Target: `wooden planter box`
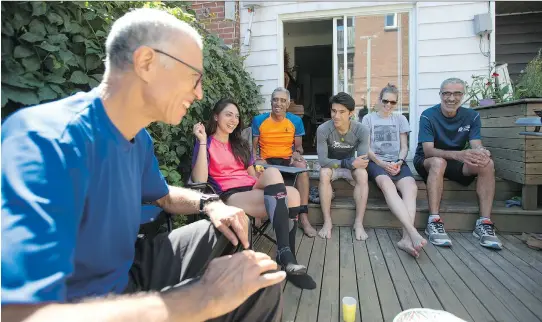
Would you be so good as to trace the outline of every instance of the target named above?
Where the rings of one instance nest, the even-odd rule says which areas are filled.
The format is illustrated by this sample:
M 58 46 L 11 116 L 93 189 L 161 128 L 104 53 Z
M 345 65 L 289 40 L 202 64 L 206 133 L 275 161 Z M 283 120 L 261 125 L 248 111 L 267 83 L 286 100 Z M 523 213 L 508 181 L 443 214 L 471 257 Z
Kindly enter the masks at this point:
M 480 113 L 482 126 L 481 132 L 483 145 L 491 151 L 495 166 L 496 176 L 508 180 L 522 184 L 522 203 L 524 209 L 537 209 L 537 187 L 542 184 L 542 137 L 519 135 L 523 131 L 534 131 L 534 127 L 523 127 L 515 125 L 516 120 L 523 117 L 536 117 L 535 110 L 542 110 L 542 99 L 525 99 L 517 101 L 474 108 Z

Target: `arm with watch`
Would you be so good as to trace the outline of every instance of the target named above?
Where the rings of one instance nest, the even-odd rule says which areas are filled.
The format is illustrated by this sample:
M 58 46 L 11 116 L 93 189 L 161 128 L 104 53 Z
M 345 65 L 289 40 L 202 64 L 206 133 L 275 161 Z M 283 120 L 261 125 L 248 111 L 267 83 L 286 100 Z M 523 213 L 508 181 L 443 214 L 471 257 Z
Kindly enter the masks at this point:
M 248 219 L 242 209 L 226 205 L 220 199 L 218 195 L 214 194 L 203 194 L 194 190 L 173 186 L 169 186 L 169 193 L 154 203 L 167 212 L 172 214 L 185 215 L 197 213 L 205 214 L 217 229 L 224 234 L 224 236 L 230 240 L 235 247 L 239 242 L 243 245 L 245 249 L 249 249 L 248 230 Z

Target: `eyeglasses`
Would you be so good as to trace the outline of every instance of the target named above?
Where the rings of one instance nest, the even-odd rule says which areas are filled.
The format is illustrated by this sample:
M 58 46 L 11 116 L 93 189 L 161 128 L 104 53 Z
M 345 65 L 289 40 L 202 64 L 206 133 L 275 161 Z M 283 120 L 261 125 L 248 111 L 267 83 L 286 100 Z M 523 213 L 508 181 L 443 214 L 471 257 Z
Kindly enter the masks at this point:
M 465 94 L 462 92 L 441 92 L 441 94 L 444 98 L 448 98 L 453 95 L 454 97 L 459 98 L 463 96 Z
M 382 99 L 381 101 L 384 105 L 388 104 L 388 103 L 392 105 L 396 105 L 397 103 L 397 101 L 393 101 L 385 99 Z
M 153 50 L 157 52 L 167 56 L 188 67 L 193 70 L 199 74 L 199 76 L 195 84 L 194 88 L 195 90 L 201 81 L 203 76 L 203 71 L 169 54 L 158 49 L 153 48 Z

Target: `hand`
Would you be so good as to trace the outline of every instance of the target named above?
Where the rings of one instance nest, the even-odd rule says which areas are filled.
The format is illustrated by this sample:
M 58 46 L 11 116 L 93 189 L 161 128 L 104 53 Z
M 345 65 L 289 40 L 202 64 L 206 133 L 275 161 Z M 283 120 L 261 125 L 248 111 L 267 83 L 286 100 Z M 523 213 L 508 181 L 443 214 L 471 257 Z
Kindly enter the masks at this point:
M 239 208 L 226 205 L 220 201 L 216 202 L 213 202 L 207 205 L 204 210 L 208 215 L 215 228 L 219 230 L 236 247 L 240 241 L 246 250 L 249 248 L 248 233 L 248 219 L 243 210 Z
M 402 161 L 398 161 L 400 162 L 392 162 L 390 163 L 391 169 L 391 173 L 389 173 L 393 176 L 395 176 L 400 173 L 402 164 Z
M 395 164 L 391 162 L 383 161 L 381 161 L 377 164 L 382 168 L 386 171 L 386 172 L 392 176 L 394 176 L 396 171 Z
M 206 143 L 207 137 L 204 125 L 200 122 L 199 122 L 195 124 L 193 128 L 193 132 L 196 137 L 200 143 Z
M 360 168 L 365 169 L 367 166 L 369 162 L 369 160 L 366 154 L 359 156 L 352 162 L 352 165 L 355 169 Z
M 265 170 L 265 168 L 260 164 L 255 164 L 254 167 L 256 179 L 257 177 L 258 179 Z
M 299 162 L 304 161 L 304 159 L 301 154 L 297 151 L 294 151 L 291 158 L 291 163 L 295 162 Z
M 287 274 L 283 271 L 276 271 L 278 267 L 277 263 L 271 259 L 268 255 L 261 253 L 248 250 L 233 255 L 221 257 L 212 260 L 209 264 L 205 272 L 200 280 L 201 285 L 206 295 L 203 299 L 211 299 L 206 306 L 211 312 L 212 318 L 220 316 L 232 311 L 244 302 L 253 294 L 261 289 L 282 282 L 285 278 Z
M 483 151 L 478 149 L 469 149 L 461 151 L 460 160 L 461 161 L 466 164 L 473 167 L 482 167 L 486 166 L 489 162 L 489 157 L 486 152 Z
M 260 165 L 267 164 L 267 162 L 263 159 L 256 159 L 254 162 L 255 165 Z

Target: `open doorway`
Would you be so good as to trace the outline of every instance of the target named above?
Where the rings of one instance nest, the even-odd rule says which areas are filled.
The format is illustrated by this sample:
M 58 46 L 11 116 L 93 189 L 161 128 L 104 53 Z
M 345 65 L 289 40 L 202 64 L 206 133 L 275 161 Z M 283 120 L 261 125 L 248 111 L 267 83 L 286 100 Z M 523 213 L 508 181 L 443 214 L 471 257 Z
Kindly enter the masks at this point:
M 330 119 L 329 97 L 339 92 L 348 92 L 356 101 L 356 113 L 365 107 L 371 112 L 377 110 L 380 104 L 379 93 L 389 82 L 399 89 L 398 105 L 395 112 L 406 116 L 410 122 L 410 99 L 409 30 L 410 16 L 408 12 L 392 12 L 385 14 L 374 14 L 331 16 L 327 19 L 294 22 L 284 21 L 283 26 L 285 83 L 290 91 L 293 101 L 291 105 L 303 119 L 306 134 L 303 140 L 305 155 L 316 155 L 315 138 L 317 126 Z M 411 121 L 411 130 L 417 133 L 413 127 Z
M 333 77 L 332 72 L 333 68 L 333 19 L 327 20 L 284 23 L 285 67 L 288 74 L 288 87 L 295 104 L 303 107 L 303 118 L 306 134 L 303 142 L 305 154 L 316 154 L 313 138 L 318 124 L 322 122 L 325 118 L 329 118 L 329 110 L 328 101 L 333 91 Z

